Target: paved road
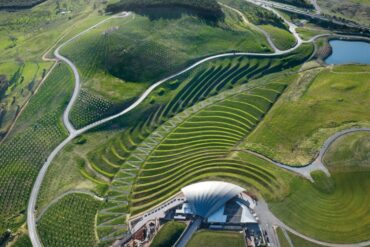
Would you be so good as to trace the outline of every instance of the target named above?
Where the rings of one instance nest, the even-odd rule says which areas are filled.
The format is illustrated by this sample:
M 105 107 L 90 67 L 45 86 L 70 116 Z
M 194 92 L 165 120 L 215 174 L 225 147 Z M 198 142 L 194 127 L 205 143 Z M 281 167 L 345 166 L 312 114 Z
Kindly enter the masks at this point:
M 72 98 L 69 103 L 63 115 L 63 122 L 70 134 L 67 139 L 66 139 L 55 148 L 51 153 L 40 170 L 32 189 L 28 204 L 27 213 L 27 224 L 31 241 L 34 247 L 41 247 L 42 245 L 36 229 L 36 222 L 35 211 L 37 199 L 42 182 L 51 163 L 58 153 L 71 141 L 78 135 L 78 133 L 70 122 L 69 119 L 69 113 L 77 97 L 80 90 L 80 78 L 76 66 L 70 61 L 66 58 L 62 57 L 59 53 L 60 48 L 64 46 L 82 35 L 92 29 L 113 18 L 121 17 L 125 17 L 129 15 L 129 13 L 124 13 L 123 15 L 119 15 L 110 17 L 87 29 L 81 33 L 69 40 L 65 43 L 58 47 L 55 54 L 58 58 L 66 62 L 72 69 L 74 73 L 75 77 L 75 87 Z
M 89 28 L 67 41 L 56 49 L 55 56 L 69 65 L 73 71 L 75 78 L 75 86 L 73 95 L 63 115 L 63 122 L 70 134 L 68 137 L 53 150 L 45 162 L 39 173 L 33 186 L 28 204 L 27 213 L 27 223 L 32 244 L 35 247 L 41 247 L 42 245 L 36 229 L 36 223 L 35 210 L 38 194 L 42 184 L 42 182 L 51 163 L 58 153 L 71 141 L 76 137 L 96 127 L 122 116 L 126 114 L 141 104 L 152 91 L 165 82 L 175 77 L 185 73 L 198 66 L 208 61 L 223 57 L 242 56 L 249 56 L 270 57 L 283 55 L 295 50 L 303 43 L 311 42 L 323 35 L 318 35 L 307 41 L 302 41 L 296 31 L 296 26 L 286 20 L 275 10 L 269 7 L 265 7 L 278 15 L 289 25 L 289 29 L 296 38 L 297 42 L 296 46 L 284 51 L 276 51 L 273 53 L 246 53 L 242 52 L 230 53 L 225 53 L 208 57 L 199 61 L 185 69 L 158 82 L 149 87 L 139 98 L 139 99 L 126 109 L 119 113 L 91 124 L 77 131 L 70 122 L 69 118 L 69 114 L 79 94 L 81 85 L 80 84 L 80 77 L 77 68 L 71 61 L 60 54 L 60 49 L 66 45 L 92 29 L 113 18 L 126 17 L 130 15 L 130 13 L 125 13 L 108 18 Z
M 263 0 L 245 0 L 247 1 L 260 6 L 264 7 L 268 6 L 273 8 L 282 10 L 293 13 L 299 14 L 307 17 L 324 21 L 329 22 L 340 25 L 350 28 L 359 28 L 364 29 L 370 32 L 370 28 L 367 26 L 351 23 L 343 22 L 329 18 L 325 17 L 320 14 L 315 14 L 306 10 L 301 9 L 294 6 L 275 2 Z
M 280 52 L 282 51 L 278 49 L 272 40 L 270 35 L 263 29 L 249 22 L 245 15 L 239 10 L 232 7 L 223 3 L 219 2 L 219 4 L 235 12 L 241 17 L 243 21 L 246 26 L 250 26 L 257 30 L 257 31 L 262 33 L 266 38 L 267 41 L 270 46 L 274 51 L 275 52 Z

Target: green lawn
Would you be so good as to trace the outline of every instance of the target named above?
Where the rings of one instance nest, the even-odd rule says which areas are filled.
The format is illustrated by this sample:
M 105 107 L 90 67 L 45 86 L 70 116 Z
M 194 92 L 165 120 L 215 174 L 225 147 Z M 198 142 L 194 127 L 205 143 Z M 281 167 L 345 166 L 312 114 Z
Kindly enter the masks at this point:
M 370 117 L 368 107 L 370 93 L 369 74 L 364 73 L 331 72 L 330 69 L 324 69 L 320 72 L 314 70 L 306 72 L 302 75 L 301 79 L 291 84 L 287 91 L 277 103 L 263 122 L 246 140 L 241 146 L 243 148 L 252 149 L 277 160 L 291 164 L 298 165 L 306 164 L 312 159 L 319 148 L 328 137 L 339 130 L 354 125 L 370 125 Z M 345 71 L 345 66 L 340 67 Z
M 294 246 L 295 247 L 325 247 L 322 245 L 316 244 L 308 241 L 297 236 L 289 232 L 288 233 L 288 234 Z
M 164 247 L 173 246 L 175 243 L 179 238 L 186 227 L 185 223 L 176 222 L 174 221 L 170 221 L 172 222 L 168 222 L 162 226 L 162 227 L 154 238 L 150 246 L 153 247 Z
M 287 239 L 284 234 L 282 229 L 279 226 L 276 230 L 277 235 L 279 240 L 280 246 L 281 247 L 291 247 Z
M 216 231 L 202 230 L 195 233 L 187 245 L 187 247 L 228 247 L 232 246 L 233 247 L 244 247 L 246 246 L 244 238 L 244 236 L 242 233 L 222 231 Z
M 284 29 L 271 25 L 262 25 L 261 28 L 263 29 L 270 35 L 273 42 L 278 49 L 282 50 L 286 50 L 293 47 L 296 43 L 296 40 L 294 36 L 288 31 Z
M 324 184 L 331 184 L 330 189 L 319 187 L 301 179 L 296 178 L 291 183 L 291 194 L 283 200 L 279 202 L 271 202 L 269 205 L 274 214 L 294 229 L 306 235 L 322 241 L 338 243 L 354 243 L 369 240 L 370 222 L 370 194 L 367 192 L 370 185 L 370 172 L 366 171 L 352 172 L 332 171 L 332 181 Z M 323 180 L 319 184 L 323 185 Z
M 361 170 L 370 168 L 370 132 L 358 132 L 356 133 L 350 134 L 340 138 L 331 146 L 327 152 L 324 157 L 324 161 L 327 166 L 332 170 L 344 170 Z

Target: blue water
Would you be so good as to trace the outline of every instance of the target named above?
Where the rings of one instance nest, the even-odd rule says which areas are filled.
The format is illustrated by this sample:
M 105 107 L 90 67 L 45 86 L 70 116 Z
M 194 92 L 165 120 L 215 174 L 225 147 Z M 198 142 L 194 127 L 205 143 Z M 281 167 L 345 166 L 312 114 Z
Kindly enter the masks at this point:
M 354 41 L 333 40 L 329 42 L 332 48 L 332 54 L 324 61 L 328 64 L 370 64 L 370 43 L 366 42 Z

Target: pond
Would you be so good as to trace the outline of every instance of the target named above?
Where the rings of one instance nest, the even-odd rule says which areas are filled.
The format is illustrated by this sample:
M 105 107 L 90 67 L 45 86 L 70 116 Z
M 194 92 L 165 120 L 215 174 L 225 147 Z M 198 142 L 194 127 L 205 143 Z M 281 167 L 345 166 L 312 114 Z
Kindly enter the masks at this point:
M 326 64 L 370 64 L 370 43 L 366 42 L 358 41 L 332 40 L 329 42 L 332 48 L 332 54 L 325 60 Z

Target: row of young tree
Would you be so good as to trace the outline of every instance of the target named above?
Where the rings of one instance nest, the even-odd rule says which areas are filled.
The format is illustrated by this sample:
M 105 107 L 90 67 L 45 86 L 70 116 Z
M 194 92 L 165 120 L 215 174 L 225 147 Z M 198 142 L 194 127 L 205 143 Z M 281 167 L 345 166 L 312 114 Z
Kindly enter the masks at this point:
M 211 19 L 219 19 L 223 17 L 223 13 L 220 6 L 216 0 L 189 0 L 185 1 L 181 0 L 121 0 L 121 1 L 113 4 L 109 4 L 106 9 L 107 12 L 117 13 L 117 12 L 126 10 L 127 11 L 135 11 L 139 10 L 152 8 L 157 7 L 180 7 L 189 9 L 196 12 L 204 17 Z

